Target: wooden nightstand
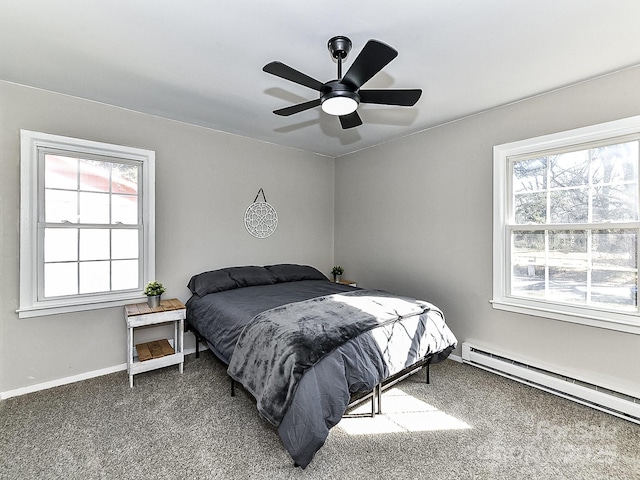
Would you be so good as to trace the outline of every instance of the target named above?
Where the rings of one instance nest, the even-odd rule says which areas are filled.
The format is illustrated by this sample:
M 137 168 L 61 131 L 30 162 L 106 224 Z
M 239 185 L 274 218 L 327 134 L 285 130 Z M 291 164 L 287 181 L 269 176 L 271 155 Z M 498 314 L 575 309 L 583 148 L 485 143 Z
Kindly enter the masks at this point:
M 347 285 L 355 287 L 357 286 L 357 283 L 355 281 L 345 280 L 341 280 L 336 283 L 339 283 L 345 285 Z
M 124 314 L 127 327 L 127 371 L 129 375 L 130 387 L 133 387 L 133 375 L 155 369 L 178 364 L 180 373 L 183 373 L 183 365 L 184 361 L 183 344 L 184 320 L 186 316 L 186 307 L 177 298 L 176 299 L 162 300 L 159 307 L 151 308 L 145 303 L 129 304 L 124 307 Z M 134 328 L 160 324 L 173 322 L 174 326 L 173 345 L 173 353 L 148 359 L 141 362 L 138 357 L 134 357 Z

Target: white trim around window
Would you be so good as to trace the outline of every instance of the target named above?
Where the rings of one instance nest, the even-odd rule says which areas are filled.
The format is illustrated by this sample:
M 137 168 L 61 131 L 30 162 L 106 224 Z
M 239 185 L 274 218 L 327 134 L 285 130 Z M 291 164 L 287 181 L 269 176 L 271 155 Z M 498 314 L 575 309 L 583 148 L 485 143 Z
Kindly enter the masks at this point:
M 118 306 L 144 299 L 144 285 L 155 278 L 155 151 L 25 130 L 21 130 L 21 202 L 20 245 L 20 304 L 17 312 L 20 318 L 26 318 Z M 138 265 L 129 276 L 131 281 L 126 287 L 97 289 L 93 293 L 61 294 L 44 295 L 44 238 L 43 229 L 52 227 L 62 231 L 69 225 L 66 220 L 49 222 L 45 221 L 45 198 L 43 156 L 48 152 L 71 158 L 89 159 L 85 162 L 106 163 L 133 168 L 139 175 L 135 200 L 139 204 L 137 218 L 129 223 L 112 220 L 93 220 L 96 224 L 82 224 L 82 218 L 74 219 L 79 229 L 86 228 L 92 231 L 114 231 L 126 229 L 131 232 L 138 231 L 137 251 L 134 255 Z M 107 260 L 112 264 L 110 252 Z M 84 195 L 78 188 L 78 196 Z M 109 191 L 108 196 L 116 196 Z
M 535 230 L 551 230 L 565 227 L 570 229 L 572 225 L 528 223 L 522 226 L 515 224 L 512 186 L 512 167 L 514 159 L 533 158 L 537 155 L 543 156 L 550 152 L 568 152 L 616 141 L 635 140 L 640 139 L 640 115 L 629 118 L 495 146 L 493 150 L 494 155 L 493 192 L 494 207 L 493 242 L 493 308 L 502 310 L 635 334 L 640 334 L 640 314 L 637 304 L 629 311 L 618 311 L 601 306 L 581 305 L 574 305 L 542 299 L 530 298 L 511 294 L 512 262 L 511 234 L 514 229 Z M 591 228 L 618 228 L 613 220 L 593 224 Z M 640 230 L 640 223 L 638 218 L 623 225 L 627 228 Z M 636 269 L 639 262 L 640 248 L 637 248 Z

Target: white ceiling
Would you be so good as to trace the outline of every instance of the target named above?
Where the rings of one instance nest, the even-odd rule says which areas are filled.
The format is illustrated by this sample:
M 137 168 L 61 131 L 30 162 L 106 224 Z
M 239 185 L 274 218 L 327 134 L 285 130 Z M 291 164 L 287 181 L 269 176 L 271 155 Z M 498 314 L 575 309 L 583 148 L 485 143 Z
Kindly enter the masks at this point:
M 427 129 L 436 125 L 608 73 L 640 64 L 640 0 L 327 0 L 319 1 L 287 0 L 253 1 L 173 0 L 0 0 L 0 79 L 62 93 L 334 157 Z M 322 82 L 336 78 L 337 68 L 327 49 L 327 39 L 341 34 L 350 37 L 354 47 L 343 68 L 344 73 L 369 38 L 379 40 L 397 49 L 400 55 L 367 83 L 363 88 L 422 88 L 423 95 L 414 108 L 361 104 L 358 110 L 364 125 L 343 131 L 337 118 L 324 114 L 319 107 L 288 117 L 275 116 L 271 111 L 318 97 L 318 92 L 263 72 L 263 65 L 276 59 Z

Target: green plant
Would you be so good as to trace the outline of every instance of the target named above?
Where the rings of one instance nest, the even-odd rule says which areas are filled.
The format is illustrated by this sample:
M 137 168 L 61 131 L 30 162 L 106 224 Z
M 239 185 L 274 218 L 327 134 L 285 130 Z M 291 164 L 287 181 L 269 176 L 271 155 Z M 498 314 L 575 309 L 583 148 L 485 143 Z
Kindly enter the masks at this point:
M 337 265 L 333 267 L 332 272 L 331 270 L 332 275 L 342 275 L 344 272 L 343 266 Z
M 144 290 L 144 294 L 148 296 L 155 296 L 160 295 L 166 291 L 166 289 L 163 285 L 163 284 L 157 281 L 150 281 L 146 286 Z

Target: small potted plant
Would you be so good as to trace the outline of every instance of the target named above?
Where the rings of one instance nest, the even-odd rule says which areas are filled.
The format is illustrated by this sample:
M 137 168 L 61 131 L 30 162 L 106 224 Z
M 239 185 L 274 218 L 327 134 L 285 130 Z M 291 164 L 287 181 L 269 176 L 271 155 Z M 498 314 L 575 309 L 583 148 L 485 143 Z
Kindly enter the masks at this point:
M 334 282 L 339 282 L 344 271 L 343 267 L 339 265 L 335 265 L 337 266 L 334 266 L 331 272 L 333 276 Z
M 148 303 L 149 307 L 154 308 L 160 306 L 160 300 L 161 296 L 166 290 L 162 283 L 155 281 L 150 281 L 146 286 L 144 290 L 144 294 L 148 297 Z

